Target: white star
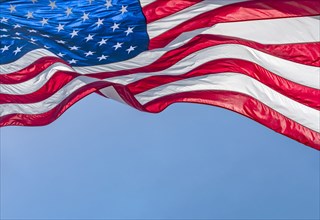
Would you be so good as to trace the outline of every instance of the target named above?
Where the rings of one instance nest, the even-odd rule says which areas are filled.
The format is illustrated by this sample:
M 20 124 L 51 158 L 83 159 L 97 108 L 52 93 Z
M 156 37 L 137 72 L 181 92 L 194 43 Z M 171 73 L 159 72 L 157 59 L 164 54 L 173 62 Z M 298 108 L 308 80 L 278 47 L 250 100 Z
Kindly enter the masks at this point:
M 69 47 L 71 51 L 72 50 L 78 50 L 80 48 L 76 46 L 71 46 L 73 47 Z
M 93 36 L 95 36 L 90 34 L 85 38 L 87 43 L 89 41 L 92 40 L 93 40 Z
M 50 49 L 50 47 L 46 45 L 43 46 L 47 49 Z
M 59 31 L 64 30 L 64 25 L 60 24 L 59 25 L 57 28 L 58 32 L 61 32 Z
M 118 43 L 112 47 L 116 48 L 114 49 L 117 50 L 119 48 L 121 48 L 123 43 L 116 42 Z
M 37 40 L 33 38 L 30 39 L 31 43 L 35 43 Z
M 21 39 L 23 38 L 17 37 L 12 37 L 12 39 Z
M 98 61 L 105 60 L 109 57 L 104 55 L 103 55 L 97 58 L 100 60 Z
M 16 50 L 13 51 L 14 54 L 17 55 L 17 53 L 21 52 L 22 47 L 16 47 Z
M 113 26 L 110 27 L 113 29 L 113 33 L 116 29 L 119 29 L 119 25 L 121 24 L 114 23 Z
M 22 34 L 18 32 L 14 33 L 19 36 Z
M 102 19 L 98 18 L 98 21 L 94 24 L 98 24 L 97 25 L 99 28 L 101 24 L 102 26 L 103 24 L 104 19 Z
M 62 54 L 60 51 L 57 55 L 61 57 L 62 57 L 66 54 Z
M 16 6 L 10 5 L 9 9 L 11 14 L 13 12 L 16 11 Z
M 20 28 L 21 26 L 19 24 L 15 24 L 17 25 L 14 25 L 15 30 L 16 28 Z
M 3 46 L 5 47 L 0 48 L 1 51 L 2 49 L 2 53 L 5 51 L 9 50 L 9 48 L 11 45 L 6 46 L 8 45 Z
M 71 13 L 72 15 L 72 8 L 67 7 L 67 10 L 65 12 L 67 15 L 68 17 Z
M 123 14 L 126 12 L 128 12 L 127 9 L 128 6 L 123 6 L 123 4 L 120 11 L 122 15 Z
M 137 46 L 132 47 L 134 46 L 130 46 L 126 51 L 128 52 L 128 54 L 132 51 L 134 51 L 136 47 Z
M 89 13 L 86 13 L 84 12 L 82 17 L 81 17 L 83 20 L 83 22 L 89 19 Z
M 49 38 L 50 36 L 46 34 L 41 34 L 41 36 Z
M 113 6 L 111 2 L 111 0 L 106 0 L 106 4 L 105 5 L 108 10 L 110 6 L 111 8 Z
M 33 4 L 39 0 L 31 0 Z
M 55 1 L 50 1 L 50 4 L 47 6 L 50 6 L 52 10 L 55 8 L 57 8 L 56 3 Z
M 133 27 L 127 27 L 129 28 L 125 31 L 127 37 L 130 33 L 133 33 Z
M 62 40 L 57 40 L 56 42 L 61 44 L 65 44 L 66 42 Z
M 74 36 L 77 36 L 79 31 L 78 30 L 74 30 L 72 31 L 74 32 L 70 33 L 72 39 Z
M 90 51 L 89 51 L 85 53 L 86 57 L 92 55 L 93 55 L 94 52 Z
M 41 22 L 39 23 L 42 23 L 42 26 L 45 26 L 43 25 L 48 24 L 48 19 L 43 18 Z
M 77 60 L 73 59 L 71 60 L 69 60 L 69 64 L 76 64 Z
M 36 33 L 38 31 L 31 29 L 27 31 L 31 33 Z
M 0 35 L 0 39 L 1 38 L 9 37 L 9 35 Z
M 1 23 L 5 23 L 8 22 L 8 18 L 4 18 L 4 16 L 1 20 Z
M 95 0 L 88 0 L 91 6 L 91 3 Z
M 3 28 L 1 29 L 0 30 L 0 31 L 7 32 L 8 32 L 8 30 L 4 28 Z
M 28 19 L 33 18 L 33 12 L 28 11 L 27 16 L 26 14 L 27 18 Z
M 105 45 L 108 39 L 100 39 L 102 40 L 98 42 L 99 46 L 103 45 L 104 43 Z

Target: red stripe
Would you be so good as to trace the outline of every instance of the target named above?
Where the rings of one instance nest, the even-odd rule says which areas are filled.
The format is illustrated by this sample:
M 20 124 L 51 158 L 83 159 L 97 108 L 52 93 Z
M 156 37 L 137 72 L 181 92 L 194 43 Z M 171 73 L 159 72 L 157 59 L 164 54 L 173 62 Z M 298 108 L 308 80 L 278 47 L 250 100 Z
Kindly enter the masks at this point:
M 11 103 L 17 103 L 21 104 L 30 103 L 34 103 L 39 102 L 48 98 L 58 91 L 64 86 L 67 84 L 79 75 L 79 74 L 72 72 L 57 71 L 39 90 L 29 94 L 19 95 L 15 95 L 1 94 L 0 92 L 0 104 Z
M 221 59 L 206 63 L 200 66 L 185 74 L 181 75 L 172 76 L 160 75 L 149 77 L 127 85 L 128 89 L 135 95 L 159 86 L 169 83 L 189 78 L 206 75 L 213 74 L 217 74 L 227 72 L 233 72 L 243 74 L 251 77 L 257 80 L 278 92 L 296 101 L 315 109 L 320 110 L 320 103 L 319 99 L 320 95 L 320 90 L 315 89 L 298 84 L 285 79 L 253 63 L 247 61 L 235 59 Z
M 0 83 L 3 84 L 14 84 L 23 82 L 35 77 L 36 76 L 43 71 L 52 65 L 57 62 L 59 62 L 63 63 L 67 65 L 65 61 L 59 58 L 55 57 L 42 57 L 34 62 L 28 66 L 16 72 L 11 73 L 7 74 L 0 74 Z
M 182 10 L 202 1 L 203 0 L 168 0 L 164 1 L 162 0 L 158 0 L 144 7 L 143 8 L 143 14 L 145 15 L 147 23 L 151 23 L 152 22 L 171 15 Z
M 275 131 L 320 151 L 320 133 L 314 131 L 303 126 L 272 109 L 255 99 L 240 93 L 221 91 L 199 91 L 193 92 L 181 93 L 163 97 L 150 102 L 144 106 L 146 111 L 156 113 L 160 112 L 173 103 L 180 102 L 186 102 L 206 104 L 222 107 L 233 111 L 239 113 L 256 121 Z
M 212 26 L 218 23 L 232 22 L 241 21 L 256 20 L 282 18 L 308 16 L 320 15 L 320 6 L 318 1 L 306 0 L 285 0 L 281 1 L 271 0 L 256 0 L 254 1 L 242 2 L 229 5 L 218 8 L 207 12 L 190 19 L 184 22 L 164 33 L 150 40 L 149 49 L 161 48 L 165 46 L 182 33 L 198 29 Z
M 74 92 L 54 108 L 47 112 L 40 114 L 13 114 L 7 115 L 0 117 L 0 127 L 3 126 L 37 126 L 46 125 L 52 122 L 58 118 L 69 108 L 78 101 L 90 94 L 98 90 L 110 85 L 110 83 L 104 82 L 95 82 L 82 87 Z
M 307 65 L 318 67 L 320 67 L 320 42 L 315 42 L 313 43 L 299 43 L 295 44 L 279 45 L 266 45 L 264 49 L 263 46 L 259 50 L 270 54 L 270 52 L 276 56 L 280 57 L 280 58 Z

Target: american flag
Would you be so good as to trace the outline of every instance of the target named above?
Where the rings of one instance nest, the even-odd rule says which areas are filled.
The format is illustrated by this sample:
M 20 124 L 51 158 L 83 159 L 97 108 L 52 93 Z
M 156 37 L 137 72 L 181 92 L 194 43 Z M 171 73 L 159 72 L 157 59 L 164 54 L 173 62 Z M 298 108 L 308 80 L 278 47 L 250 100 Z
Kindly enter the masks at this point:
M 57 0 L 10 0 L 0 2 L 0 41 L 0 83 L 0 126 L 18 125 L 25 126 L 37 126 L 51 123 L 72 105 L 89 94 L 96 93 L 126 104 L 142 111 L 157 113 L 161 111 L 171 104 L 177 102 L 189 102 L 207 104 L 221 107 L 234 111 L 254 120 L 280 133 L 316 149 L 320 149 L 320 2 L 316 0 L 189 0 L 73 0 L 69 1 Z

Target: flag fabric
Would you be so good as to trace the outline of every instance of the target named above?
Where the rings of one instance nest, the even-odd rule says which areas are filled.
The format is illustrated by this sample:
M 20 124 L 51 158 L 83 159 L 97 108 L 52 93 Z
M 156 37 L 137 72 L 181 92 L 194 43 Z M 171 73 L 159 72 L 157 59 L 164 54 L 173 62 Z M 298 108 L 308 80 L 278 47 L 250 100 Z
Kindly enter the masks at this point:
M 126 104 L 142 111 L 157 113 L 161 111 L 171 104 L 177 102 L 188 102 L 214 105 L 234 111 L 254 120 L 275 131 L 316 149 L 320 149 L 320 2 L 316 0 L 184 0 L 69 0 L 9 0 L 0 2 L 0 56 L 0 126 L 18 125 L 25 126 L 37 126 L 51 123 L 72 105 L 89 94 L 96 93 Z

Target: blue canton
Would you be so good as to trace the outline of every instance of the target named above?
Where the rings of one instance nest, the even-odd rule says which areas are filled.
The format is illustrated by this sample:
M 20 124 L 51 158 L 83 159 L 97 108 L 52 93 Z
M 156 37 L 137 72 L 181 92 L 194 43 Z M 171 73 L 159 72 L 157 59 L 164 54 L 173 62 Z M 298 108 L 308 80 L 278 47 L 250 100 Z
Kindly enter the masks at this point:
M 104 64 L 122 61 L 131 58 L 148 49 L 149 39 L 147 34 L 145 18 L 138 0 L 72 0 L 68 1 L 64 0 L 13 0 L 11 1 L 0 1 L 0 56 L 0 64 L 4 64 L 12 62 L 18 59 L 30 51 L 35 49 L 44 48 L 52 52 L 73 66 L 83 66 Z

